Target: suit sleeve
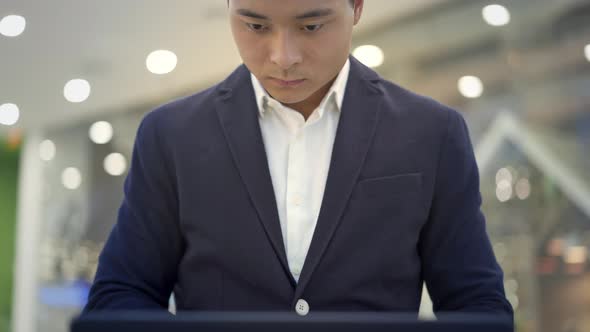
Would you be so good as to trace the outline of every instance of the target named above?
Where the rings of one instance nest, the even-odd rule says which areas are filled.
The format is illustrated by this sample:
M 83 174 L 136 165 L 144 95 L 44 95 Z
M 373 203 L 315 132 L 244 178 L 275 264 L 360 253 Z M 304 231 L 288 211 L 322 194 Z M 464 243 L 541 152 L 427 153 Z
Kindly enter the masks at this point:
M 131 165 L 124 187 L 124 198 L 119 211 L 117 221 L 111 232 L 100 256 L 96 275 L 84 313 L 99 310 L 144 310 L 167 309 L 169 298 L 177 278 L 176 271 L 183 249 L 183 241 L 179 227 L 178 208 L 176 188 L 171 160 L 164 149 L 156 128 L 157 122 L 151 112 L 143 120 L 138 130 L 133 152 Z
M 460 114 L 452 110 L 448 110 L 448 120 L 445 137 L 441 147 L 434 186 L 434 194 L 428 221 L 421 233 L 419 249 L 422 261 L 422 269 L 427 288 L 432 299 L 434 312 L 457 311 L 508 314 L 512 320 L 513 310 L 505 296 L 503 282 L 503 273 L 495 258 L 486 230 L 485 219 L 480 209 L 481 201 L 478 170 L 468 132 L 465 122 Z

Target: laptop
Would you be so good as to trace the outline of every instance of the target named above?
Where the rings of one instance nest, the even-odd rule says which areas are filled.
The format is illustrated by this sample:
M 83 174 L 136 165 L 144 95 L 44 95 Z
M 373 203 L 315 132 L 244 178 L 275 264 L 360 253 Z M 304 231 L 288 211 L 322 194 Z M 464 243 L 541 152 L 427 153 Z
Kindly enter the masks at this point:
M 73 320 L 71 324 L 71 332 L 133 332 L 137 331 L 146 332 L 233 332 L 244 331 L 267 332 L 293 332 L 297 331 L 314 332 L 450 332 L 514 332 L 512 321 L 504 317 L 476 314 L 438 314 L 436 320 L 418 320 L 416 314 L 364 313 L 327 313 L 321 312 L 311 313 L 303 317 L 295 313 L 283 312 L 262 312 L 250 313 L 228 312 L 207 312 L 181 313 L 175 316 L 167 313 L 137 312 L 101 312 L 83 315 Z

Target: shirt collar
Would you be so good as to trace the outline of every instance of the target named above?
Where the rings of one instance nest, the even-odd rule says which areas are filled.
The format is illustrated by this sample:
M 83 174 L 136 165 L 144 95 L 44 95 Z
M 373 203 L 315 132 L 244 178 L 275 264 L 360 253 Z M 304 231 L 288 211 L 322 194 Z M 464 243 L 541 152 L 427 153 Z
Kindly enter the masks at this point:
M 342 108 L 343 101 L 350 70 L 350 60 L 348 58 L 331 87 L 324 97 L 319 105 L 320 111 L 322 114 L 327 104 L 333 97 L 336 103 L 335 110 L 340 111 Z M 268 109 L 268 104 L 280 104 L 279 102 L 272 98 L 264 88 L 258 79 L 251 73 L 251 79 L 255 95 L 259 113 L 262 118 Z

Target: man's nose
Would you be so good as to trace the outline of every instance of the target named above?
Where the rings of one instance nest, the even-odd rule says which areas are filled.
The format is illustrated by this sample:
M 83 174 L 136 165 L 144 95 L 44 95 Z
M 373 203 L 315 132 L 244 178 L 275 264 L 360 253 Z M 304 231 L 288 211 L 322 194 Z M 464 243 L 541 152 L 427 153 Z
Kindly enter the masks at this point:
M 288 70 L 302 61 L 302 57 L 299 46 L 291 32 L 287 31 L 278 31 L 275 35 L 271 44 L 271 50 L 270 61 L 278 66 L 283 70 Z

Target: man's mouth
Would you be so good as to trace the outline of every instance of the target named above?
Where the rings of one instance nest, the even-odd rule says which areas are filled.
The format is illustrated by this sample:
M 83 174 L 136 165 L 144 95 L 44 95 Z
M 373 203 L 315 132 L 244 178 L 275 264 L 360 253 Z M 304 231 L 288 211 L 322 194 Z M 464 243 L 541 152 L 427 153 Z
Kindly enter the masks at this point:
M 295 87 L 299 85 L 305 81 L 305 79 L 289 80 L 285 80 L 271 77 L 270 80 L 275 84 L 281 87 Z

